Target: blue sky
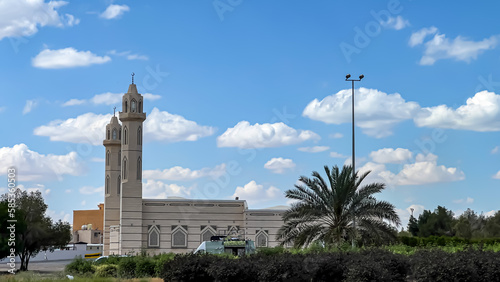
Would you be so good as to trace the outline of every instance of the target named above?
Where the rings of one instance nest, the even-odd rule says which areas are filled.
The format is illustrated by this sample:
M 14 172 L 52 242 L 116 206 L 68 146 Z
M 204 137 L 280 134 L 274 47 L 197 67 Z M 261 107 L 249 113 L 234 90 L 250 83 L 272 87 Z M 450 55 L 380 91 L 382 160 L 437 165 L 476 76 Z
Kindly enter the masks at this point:
M 128 87 L 133 71 L 138 89 L 145 97 L 146 115 L 143 157 L 143 197 L 155 198 L 173 196 L 210 199 L 246 198 L 251 209 L 290 204 L 282 192 L 293 187 L 300 175 L 309 176 L 313 170 L 323 172 L 323 167 L 351 163 L 351 84 L 343 80 L 347 73 L 366 76 L 356 84 L 356 169 L 372 171 L 367 181 L 382 181 L 389 187 L 378 197 L 394 203 L 405 223 L 412 207 L 416 213 L 442 205 L 458 214 L 470 207 L 476 211 L 491 214 L 498 209 L 500 177 L 500 31 L 498 27 L 498 4 L 490 1 L 451 5 L 439 2 L 409 1 L 258 1 L 236 0 L 197 1 L 11 1 L 0 1 L 0 74 L 2 85 L 0 160 L 0 192 L 6 193 L 8 166 L 16 166 L 20 188 L 42 190 L 52 218 L 72 221 L 72 210 L 93 209 L 103 200 L 104 168 L 104 128 Z

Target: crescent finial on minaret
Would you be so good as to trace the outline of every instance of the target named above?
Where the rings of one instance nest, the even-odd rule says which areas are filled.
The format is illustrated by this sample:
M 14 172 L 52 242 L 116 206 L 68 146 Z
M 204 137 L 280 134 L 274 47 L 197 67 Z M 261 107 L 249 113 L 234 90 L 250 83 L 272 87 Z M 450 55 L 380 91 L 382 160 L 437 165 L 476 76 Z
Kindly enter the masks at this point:
M 132 78 L 132 84 L 134 84 L 134 79 L 135 73 L 134 72 L 131 74 Z

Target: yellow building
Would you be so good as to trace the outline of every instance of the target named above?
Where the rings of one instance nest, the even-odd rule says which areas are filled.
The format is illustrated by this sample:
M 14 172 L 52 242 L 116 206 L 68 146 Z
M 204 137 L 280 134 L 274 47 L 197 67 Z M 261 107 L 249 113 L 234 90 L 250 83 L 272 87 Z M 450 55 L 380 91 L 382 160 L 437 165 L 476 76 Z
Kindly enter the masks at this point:
M 99 209 L 95 210 L 73 210 L 73 242 L 84 242 L 90 244 L 97 244 L 102 243 L 102 239 L 104 220 L 104 204 L 102 203 L 98 205 Z

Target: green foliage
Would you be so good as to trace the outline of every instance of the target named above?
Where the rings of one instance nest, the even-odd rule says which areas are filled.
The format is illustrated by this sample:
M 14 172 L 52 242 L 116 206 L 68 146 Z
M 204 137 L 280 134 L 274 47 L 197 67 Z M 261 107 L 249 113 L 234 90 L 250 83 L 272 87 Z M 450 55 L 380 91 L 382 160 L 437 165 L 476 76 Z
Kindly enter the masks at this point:
M 136 277 L 136 265 L 137 263 L 135 257 L 126 257 L 124 258 L 119 260 L 118 267 L 118 276 L 121 278 L 128 278 L 128 279 Z
M 164 266 L 166 263 L 171 261 L 174 259 L 175 255 L 174 253 L 165 253 L 157 255 L 156 254 L 153 258 L 153 259 L 155 262 L 155 277 L 160 277 L 161 272 L 162 273 Z
M 283 247 L 281 246 L 278 246 L 274 247 L 261 247 L 257 248 L 257 254 L 268 256 L 280 254 L 284 253 L 287 250 Z
M 155 263 L 151 257 L 141 256 L 137 256 L 139 257 L 135 257 L 136 261 L 135 277 L 154 277 L 155 275 Z
M 92 262 L 81 257 L 78 257 L 70 263 L 65 266 L 65 272 L 72 275 L 87 276 L 87 277 L 93 275 L 95 271 L 95 267 L 94 267 Z
M 16 205 L 15 209 L 16 227 L 16 255 L 18 255 L 21 261 L 20 271 L 26 271 L 28 268 L 29 259 L 43 250 L 47 250 L 51 251 L 55 248 L 65 246 L 70 240 L 71 236 L 70 231 L 71 229 L 69 223 L 60 221 L 53 223 L 50 217 L 45 215 L 48 206 L 45 203 L 40 191 L 32 192 L 23 191 L 16 189 L 14 196 L 9 198 L 8 194 L 2 195 L 0 201 L 0 215 L 3 215 L 0 221 L 1 233 L 5 230 L 6 219 L 9 214 L 7 209 L 9 201 L 14 200 Z M 0 249 L 0 258 L 6 257 L 5 249 Z M 3 236 L 8 235 L 2 233 L 0 238 L 9 238 Z
M 396 239 L 396 231 L 389 223 L 400 224 L 400 220 L 393 205 L 385 201 L 377 201 L 373 195 L 385 189 L 385 185 L 381 183 L 375 183 L 361 186 L 362 181 L 366 178 L 369 172 L 353 177 L 351 166 L 344 166 L 341 171 L 336 165 L 330 170 L 326 165 L 324 169 L 327 176 L 326 182 L 317 171 L 312 172 L 313 179 L 302 176 L 298 180 L 303 184 L 297 185 L 292 189 L 286 191 L 286 197 L 291 199 L 298 200 L 283 216 L 284 224 L 278 232 L 277 238 L 283 244 L 292 243 L 297 247 L 306 246 L 316 241 L 320 241 L 329 246 L 339 245 L 346 241 L 353 239 L 365 244 L 378 244 L 392 241 Z
M 108 277 L 117 277 L 118 270 L 118 266 L 114 264 L 104 264 L 102 265 L 96 266 L 95 277 L 103 278 Z

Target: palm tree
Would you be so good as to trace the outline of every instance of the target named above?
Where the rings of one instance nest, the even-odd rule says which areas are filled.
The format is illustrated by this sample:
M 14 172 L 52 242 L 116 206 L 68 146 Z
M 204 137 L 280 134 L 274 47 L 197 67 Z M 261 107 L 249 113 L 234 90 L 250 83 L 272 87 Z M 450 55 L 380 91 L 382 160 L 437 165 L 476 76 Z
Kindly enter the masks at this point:
M 355 238 L 365 243 L 379 243 L 388 241 L 396 238 L 396 231 L 391 224 L 400 225 L 400 220 L 393 205 L 388 202 L 375 199 L 373 194 L 381 192 L 386 186 L 382 183 L 373 183 L 360 187 L 361 183 L 370 172 L 366 172 L 359 177 L 357 172 L 354 180 L 352 176 L 352 166 L 344 166 L 341 172 L 336 165 L 331 170 L 325 165 L 325 172 L 328 177 L 326 182 L 318 172 L 314 171 L 311 179 L 301 175 L 299 181 L 303 183 L 285 192 L 287 198 L 297 200 L 283 216 L 284 224 L 278 231 L 277 239 L 284 245 L 288 243 L 293 243 L 295 247 L 306 246 L 313 242 L 318 241 L 328 245 L 338 245 L 348 240 Z

